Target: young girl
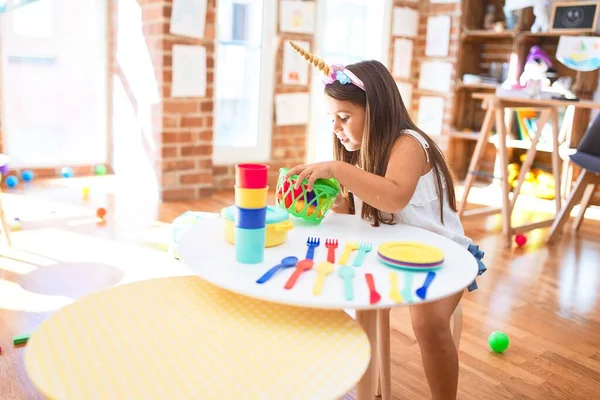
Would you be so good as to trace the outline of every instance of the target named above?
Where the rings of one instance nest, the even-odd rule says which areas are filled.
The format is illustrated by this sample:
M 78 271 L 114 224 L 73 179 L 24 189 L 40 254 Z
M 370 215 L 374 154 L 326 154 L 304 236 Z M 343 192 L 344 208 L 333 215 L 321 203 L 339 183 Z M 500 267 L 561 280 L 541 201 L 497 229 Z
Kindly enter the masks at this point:
M 323 72 L 327 110 L 332 119 L 335 161 L 323 162 L 296 166 L 289 171 L 285 178 L 298 174 L 298 184 L 307 178 L 309 191 L 317 178 L 336 178 L 342 186 L 342 195 L 335 200 L 334 212 L 354 214 L 372 221 L 374 225 L 402 223 L 426 229 L 449 238 L 466 247 L 478 259 L 480 275 L 486 269 L 480 260 L 484 255 L 466 236 L 456 211 L 456 202 L 452 176 L 441 151 L 435 143 L 412 122 L 402 100 L 395 81 L 385 66 L 378 61 L 365 61 L 346 66 L 329 66 L 293 43 L 290 43 L 306 60 Z M 410 307 L 411 321 L 421 351 L 425 372 L 433 399 L 450 399 L 456 397 L 458 378 L 458 354 L 451 335 L 450 319 L 463 294 L 460 293 L 441 300 Z M 474 281 L 468 290 L 473 290 L 477 287 Z

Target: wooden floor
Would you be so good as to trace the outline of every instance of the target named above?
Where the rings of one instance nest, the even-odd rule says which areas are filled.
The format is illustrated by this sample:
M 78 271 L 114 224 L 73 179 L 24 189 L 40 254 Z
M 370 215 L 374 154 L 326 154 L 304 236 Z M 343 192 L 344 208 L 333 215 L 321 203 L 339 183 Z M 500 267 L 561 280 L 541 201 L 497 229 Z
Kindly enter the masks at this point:
M 600 221 L 587 219 L 577 235 L 565 234 L 561 242 L 549 248 L 543 242 L 547 229 L 528 233 L 528 244 L 523 248 L 506 249 L 501 245 L 499 216 L 465 223 L 466 232 L 486 251 L 484 260 L 489 270 L 478 280 L 480 290 L 464 295 L 464 323 L 460 354 L 459 399 L 600 399 Z M 0 400 L 41 398 L 28 380 L 23 364 L 24 347 L 13 347 L 12 336 L 30 332 L 55 310 L 86 294 L 129 281 L 151 277 L 182 274 L 186 269 L 165 251 L 169 236 L 169 221 L 186 210 L 215 211 L 232 203 L 232 192 L 220 193 L 209 199 L 192 203 L 157 204 L 150 194 L 143 193 L 130 182 L 118 183 L 111 176 L 86 180 L 71 179 L 37 183 L 28 188 L 4 193 L 2 199 L 7 215 L 21 219 L 22 229 L 12 233 L 14 248 L 0 250 Z M 393 391 L 395 399 L 428 399 L 428 392 L 417 347 L 406 310 L 400 309 L 392 311 L 392 353 Z M 509 349 L 503 356 L 489 352 L 486 339 L 493 330 L 504 330 L 512 341 Z M 108 209 L 107 223 L 101 224 L 95 220 L 95 209 L 102 206 Z M 524 220 L 545 217 L 534 213 L 522 212 L 517 217 Z M 90 185 L 91 199 L 82 199 L 81 188 Z

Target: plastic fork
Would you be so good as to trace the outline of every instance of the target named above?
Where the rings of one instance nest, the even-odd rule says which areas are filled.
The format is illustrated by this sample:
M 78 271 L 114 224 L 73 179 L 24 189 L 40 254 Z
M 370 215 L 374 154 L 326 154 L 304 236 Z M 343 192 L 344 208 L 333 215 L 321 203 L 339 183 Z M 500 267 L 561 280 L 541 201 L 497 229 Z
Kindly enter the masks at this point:
M 314 259 L 314 249 L 319 246 L 320 242 L 320 238 L 309 237 L 306 243 L 308 247 L 306 255 L 306 257 L 304 258 L 312 260 Z
M 336 239 L 326 239 L 325 244 L 326 248 L 328 249 L 327 260 L 327 261 L 331 263 L 335 263 L 335 249 L 337 249 L 338 245 L 338 240 Z
M 346 265 L 349 259 L 352 252 L 353 251 L 358 249 L 358 243 L 356 242 L 348 242 L 345 246 L 343 253 L 338 262 L 342 266 Z
M 358 253 L 353 263 L 353 266 L 357 267 L 361 266 L 364 261 L 364 258 L 366 254 L 372 250 L 372 245 L 373 244 L 369 243 L 361 242 L 358 248 Z

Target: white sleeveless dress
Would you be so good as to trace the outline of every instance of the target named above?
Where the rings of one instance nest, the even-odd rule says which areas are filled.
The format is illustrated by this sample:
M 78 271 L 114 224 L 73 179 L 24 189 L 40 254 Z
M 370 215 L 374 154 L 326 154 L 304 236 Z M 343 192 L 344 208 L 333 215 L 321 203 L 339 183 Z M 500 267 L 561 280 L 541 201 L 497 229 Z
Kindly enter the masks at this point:
M 474 255 L 479 265 L 479 276 L 487 269 L 481 260 L 485 254 L 477 246 L 473 244 L 471 239 L 465 235 L 463 227 L 458 214 L 450 208 L 447 197 L 444 196 L 443 212 L 444 220 L 443 225 L 440 216 L 440 200 L 437 193 L 435 173 L 433 169 L 420 177 L 414 193 L 407 206 L 402 210 L 394 214 L 396 224 L 410 225 L 424 229 L 448 238 L 465 247 Z M 402 133 L 410 135 L 420 142 L 424 149 L 429 162 L 429 145 L 419 133 L 411 130 L 407 130 Z M 354 194 L 355 215 L 361 219 L 362 201 Z M 476 281 L 469 288 L 470 292 L 477 288 Z M 446 184 L 442 176 L 442 182 L 445 192 Z M 388 218 L 390 214 L 383 213 Z

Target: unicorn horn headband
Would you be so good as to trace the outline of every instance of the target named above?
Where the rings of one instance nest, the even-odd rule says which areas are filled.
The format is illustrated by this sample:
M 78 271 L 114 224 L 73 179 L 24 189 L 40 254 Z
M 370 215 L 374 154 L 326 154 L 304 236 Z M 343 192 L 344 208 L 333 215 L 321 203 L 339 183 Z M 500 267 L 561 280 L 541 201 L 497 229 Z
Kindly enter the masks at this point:
M 324 84 L 330 84 L 337 81 L 344 85 L 348 83 L 351 83 L 360 88 L 364 91 L 365 90 L 363 82 L 353 73 L 342 65 L 337 64 L 330 66 L 321 59 L 315 56 L 309 52 L 303 49 L 292 41 L 290 41 L 290 46 L 308 62 L 322 72 L 323 76 L 322 80 Z

